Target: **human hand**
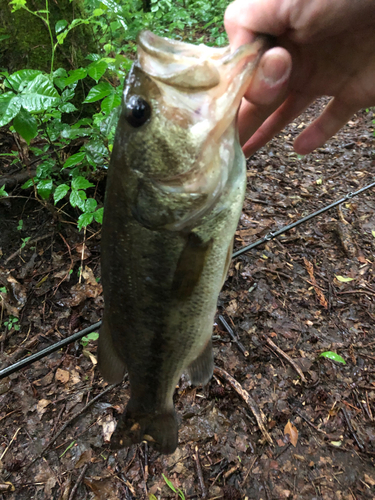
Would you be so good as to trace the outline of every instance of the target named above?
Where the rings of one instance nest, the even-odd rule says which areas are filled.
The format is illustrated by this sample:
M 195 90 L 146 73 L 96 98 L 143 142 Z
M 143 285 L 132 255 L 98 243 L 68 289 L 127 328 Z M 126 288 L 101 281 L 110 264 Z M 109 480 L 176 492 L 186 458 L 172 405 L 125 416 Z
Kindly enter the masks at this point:
M 249 156 L 266 143 L 286 125 L 305 110 L 320 95 L 334 96 L 321 115 L 304 130 L 295 140 L 294 147 L 299 154 L 306 154 L 322 144 L 339 130 L 361 108 L 375 105 L 375 2 L 367 0 L 337 0 L 330 2 L 323 0 L 237 0 L 228 6 L 224 20 L 225 27 L 233 50 L 244 44 L 252 41 L 256 33 L 267 33 L 276 37 L 276 47 L 269 50 L 263 55 L 252 83 L 246 93 L 240 109 L 238 119 L 241 142 L 245 155 Z

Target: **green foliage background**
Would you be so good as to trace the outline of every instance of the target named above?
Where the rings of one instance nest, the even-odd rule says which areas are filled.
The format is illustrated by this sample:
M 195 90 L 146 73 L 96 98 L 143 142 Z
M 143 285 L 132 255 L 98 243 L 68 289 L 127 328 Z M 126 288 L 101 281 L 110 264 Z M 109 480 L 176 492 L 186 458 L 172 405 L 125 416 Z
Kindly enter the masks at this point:
M 204 43 L 210 45 L 225 45 L 227 40 L 223 27 L 223 15 L 229 0 L 116 0 L 74 0 L 63 7 L 70 10 L 63 19 L 58 18 L 60 11 L 53 10 L 48 0 L 37 2 L 39 8 L 34 11 L 31 3 L 26 0 L 10 0 L 9 6 L 14 17 L 18 16 L 44 27 L 49 43 L 39 67 L 26 67 L 13 72 L 4 67 L 0 74 L 0 127 L 9 126 L 11 132 L 20 135 L 26 142 L 37 166 L 36 175 L 23 185 L 24 189 L 33 189 L 36 197 L 41 203 L 58 206 L 69 201 L 71 207 L 78 209 L 77 228 L 81 229 L 94 222 L 102 223 L 103 208 L 99 207 L 94 195 L 94 181 L 107 169 L 119 112 L 123 83 L 135 57 L 137 33 L 145 28 L 159 35 L 194 43 Z M 83 52 L 74 61 L 68 57 L 71 67 L 61 64 L 60 54 L 65 49 L 70 53 L 71 34 L 81 30 L 76 39 Z M 13 35 L 4 31 L 3 24 L 0 40 L 6 42 Z M 36 41 L 22 39 L 18 41 L 21 48 Z M 0 196 L 8 196 L 7 190 L 0 184 Z M 15 152 L 13 162 L 20 162 L 19 154 Z M 35 137 L 42 146 L 35 146 Z M 89 32 L 92 38 L 88 44 L 87 37 Z M 76 67 L 78 61 L 84 62 Z

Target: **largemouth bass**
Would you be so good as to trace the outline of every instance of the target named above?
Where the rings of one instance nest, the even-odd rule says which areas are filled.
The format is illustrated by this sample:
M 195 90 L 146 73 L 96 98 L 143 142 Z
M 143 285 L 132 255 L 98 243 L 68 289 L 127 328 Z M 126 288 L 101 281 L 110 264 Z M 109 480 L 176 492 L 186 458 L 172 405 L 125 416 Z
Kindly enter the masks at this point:
M 138 36 L 138 57 L 127 78 L 108 176 L 101 244 L 102 260 L 102 278 L 105 306 L 99 341 L 99 368 L 104 378 L 111 383 L 121 381 L 127 369 L 129 375 L 131 398 L 111 440 L 112 449 L 116 449 L 146 440 L 163 453 L 172 453 L 178 444 L 178 425 L 173 403 L 174 390 L 183 371 L 187 370 L 193 384 L 206 384 L 213 374 L 213 358 L 211 338 L 218 295 L 226 276 L 232 253 L 233 238 L 242 208 L 246 182 L 245 160 L 238 141 L 235 123 L 237 110 L 264 47 L 264 40 L 260 39 L 231 53 L 229 48 L 213 48 L 202 45 L 197 46 L 160 37 L 146 31 Z

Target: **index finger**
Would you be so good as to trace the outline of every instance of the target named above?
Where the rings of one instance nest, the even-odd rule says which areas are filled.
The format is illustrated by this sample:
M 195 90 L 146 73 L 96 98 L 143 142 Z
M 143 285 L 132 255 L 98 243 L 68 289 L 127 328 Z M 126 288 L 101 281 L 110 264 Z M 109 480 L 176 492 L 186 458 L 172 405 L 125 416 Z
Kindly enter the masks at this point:
M 278 36 L 285 32 L 288 26 L 289 18 L 289 14 L 285 0 L 236 0 L 227 7 L 224 17 L 224 24 L 232 50 L 236 50 L 239 46 L 253 42 L 256 34 L 259 33 L 269 34 L 274 36 Z

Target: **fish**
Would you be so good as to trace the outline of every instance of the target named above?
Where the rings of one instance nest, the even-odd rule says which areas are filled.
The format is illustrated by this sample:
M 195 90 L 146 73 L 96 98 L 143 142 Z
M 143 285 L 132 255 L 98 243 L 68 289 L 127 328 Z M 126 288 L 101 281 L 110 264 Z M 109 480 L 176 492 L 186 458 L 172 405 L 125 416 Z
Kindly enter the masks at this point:
M 219 293 L 225 280 L 231 258 L 234 235 L 242 209 L 246 184 L 246 170 L 245 159 L 239 144 L 236 117 L 242 97 L 249 85 L 266 44 L 263 37 L 232 52 L 229 47 L 219 48 L 191 44 L 158 36 L 149 31 L 142 31 L 137 38 L 137 58 L 127 76 L 107 179 L 101 240 L 101 261 L 104 310 L 98 345 L 98 365 L 103 378 L 110 383 L 119 383 L 128 372 L 130 387 L 130 399 L 111 438 L 111 449 L 116 450 L 146 440 L 160 453 L 173 453 L 178 445 L 178 420 L 173 401 L 174 391 L 183 372 L 187 372 L 193 385 L 205 385 L 212 377 L 214 362 L 211 338 Z

